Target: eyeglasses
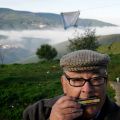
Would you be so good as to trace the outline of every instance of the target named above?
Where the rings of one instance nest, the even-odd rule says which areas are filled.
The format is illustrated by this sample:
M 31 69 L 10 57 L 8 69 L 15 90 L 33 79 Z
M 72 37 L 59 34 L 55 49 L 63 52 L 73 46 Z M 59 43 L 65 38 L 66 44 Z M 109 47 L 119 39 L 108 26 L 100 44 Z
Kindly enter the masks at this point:
M 89 79 L 79 78 L 70 78 L 65 72 L 64 75 L 69 82 L 70 85 L 76 87 L 80 87 L 84 86 L 85 83 L 88 82 L 91 84 L 89 85 L 95 86 L 99 86 L 105 83 L 106 78 L 107 79 L 106 75 L 105 77 L 101 76 L 94 77 Z

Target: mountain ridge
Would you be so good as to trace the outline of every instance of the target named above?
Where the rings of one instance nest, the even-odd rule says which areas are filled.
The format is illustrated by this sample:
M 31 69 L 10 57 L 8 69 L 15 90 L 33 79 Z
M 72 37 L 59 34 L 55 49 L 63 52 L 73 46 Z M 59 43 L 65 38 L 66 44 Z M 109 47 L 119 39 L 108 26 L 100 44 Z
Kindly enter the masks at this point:
M 46 29 L 58 27 L 63 27 L 63 25 L 61 17 L 59 14 L 53 13 L 36 12 L 24 11 L 14 10 L 7 8 L 0 8 L 0 30 L 17 30 L 34 29 Z M 79 18 L 78 22 L 78 26 L 85 27 L 96 27 L 113 26 L 117 26 L 117 25 L 109 23 L 94 19 L 87 19 Z

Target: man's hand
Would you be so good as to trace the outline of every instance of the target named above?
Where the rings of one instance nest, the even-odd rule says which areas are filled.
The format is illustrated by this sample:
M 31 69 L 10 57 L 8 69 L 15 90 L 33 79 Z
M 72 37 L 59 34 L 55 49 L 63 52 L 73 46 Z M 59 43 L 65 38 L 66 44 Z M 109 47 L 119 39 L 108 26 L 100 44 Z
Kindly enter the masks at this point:
M 50 120 L 72 120 L 82 115 L 83 113 L 83 109 L 82 111 L 81 105 L 76 102 L 75 103 L 75 98 L 67 96 L 64 96 L 62 97 L 53 105 L 50 116 Z

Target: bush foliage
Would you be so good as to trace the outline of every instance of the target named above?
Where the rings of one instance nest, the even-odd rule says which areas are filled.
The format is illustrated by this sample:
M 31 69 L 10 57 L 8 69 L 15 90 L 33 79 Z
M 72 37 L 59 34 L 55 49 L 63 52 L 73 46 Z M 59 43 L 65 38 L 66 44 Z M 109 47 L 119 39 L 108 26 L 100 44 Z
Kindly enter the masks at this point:
M 83 49 L 96 50 L 99 46 L 99 42 L 98 44 L 97 37 L 95 35 L 95 30 L 90 29 L 86 29 L 84 33 L 84 34 L 79 35 L 79 34 L 73 38 L 71 39 L 69 39 L 70 45 L 69 43 L 68 49 L 72 51 Z
M 45 45 L 41 45 L 41 47 L 37 49 L 36 54 L 40 59 L 42 58 L 48 60 L 50 60 L 56 57 L 57 56 L 57 52 L 56 49 L 51 46 L 47 44 L 43 44 Z

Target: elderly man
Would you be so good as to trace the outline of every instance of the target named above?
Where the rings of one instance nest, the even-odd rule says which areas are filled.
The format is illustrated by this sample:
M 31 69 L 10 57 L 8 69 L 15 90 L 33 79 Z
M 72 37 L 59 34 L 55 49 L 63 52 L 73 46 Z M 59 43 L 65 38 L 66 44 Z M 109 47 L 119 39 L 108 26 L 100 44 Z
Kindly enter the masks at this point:
M 63 89 L 64 95 L 58 96 L 54 98 L 50 99 L 45 99 L 41 100 L 30 106 L 25 110 L 23 116 L 24 120 L 120 120 L 120 107 L 115 104 L 115 103 L 111 102 L 106 93 L 107 82 L 107 78 L 108 74 L 107 73 L 107 66 L 109 62 L 109 56 L 105 54 L 103 54 L 90 50 L 80 50 L 68 54 L 62 57 L 60 61 L 60 65 L 63 69 L 63 74 L 61 77 L 61 81 Z

